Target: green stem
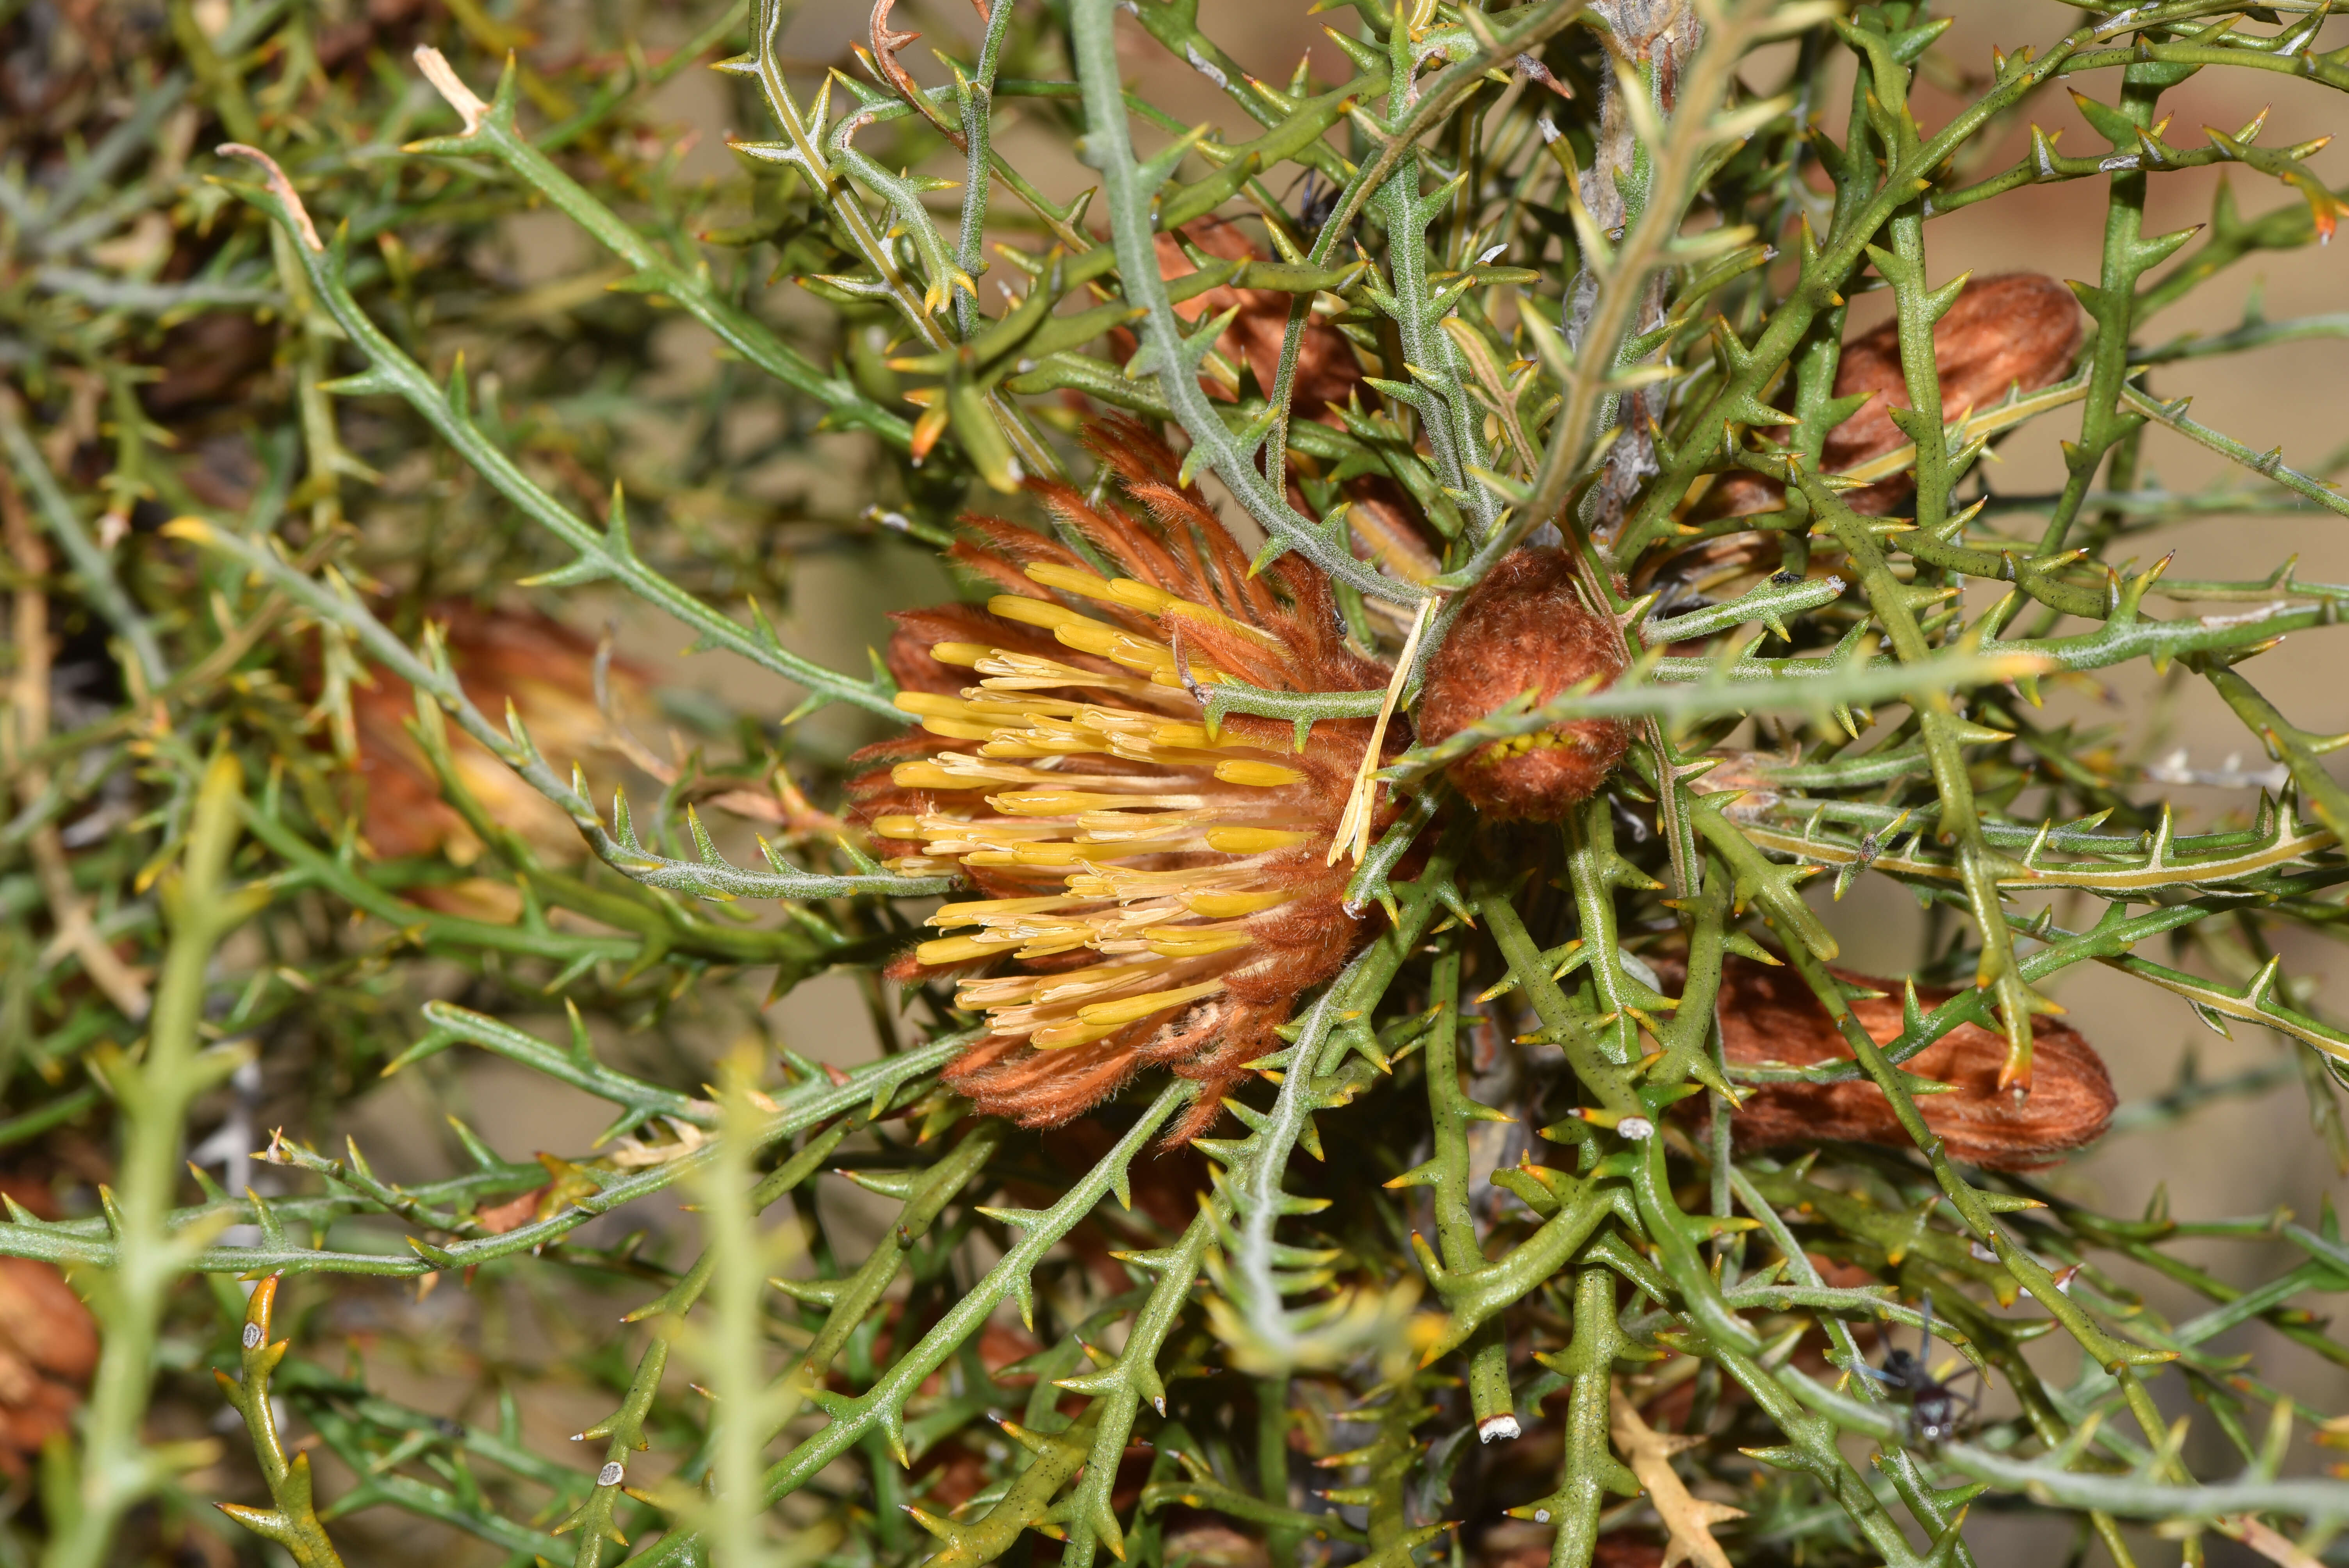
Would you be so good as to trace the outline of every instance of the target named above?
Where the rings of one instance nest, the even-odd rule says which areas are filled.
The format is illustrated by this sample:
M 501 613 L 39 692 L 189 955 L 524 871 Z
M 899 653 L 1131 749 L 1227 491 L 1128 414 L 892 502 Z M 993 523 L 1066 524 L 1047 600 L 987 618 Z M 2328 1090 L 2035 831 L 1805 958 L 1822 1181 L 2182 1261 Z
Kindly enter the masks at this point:
M 244 1422 L 274 1507 L 267 1511 L 236 1504 L 219 1504 L 223 1512 L 285 1550 L 299 1568 L 342 1568 L 341 1561 L 316 1511 L 311 1470 L 307 1453 L 286 1456 L 270 1389 L 271 1376 L 291 1347 L 288 1341 L 269 1341 L 272 1313 L 281 1279 L 274 1274 L 258 1282 L 250 1298 L 241 1344 L 241 1379 L 216 1370 L 215 1377 L 224 1396 Z
M 2097 325 L 2091 354 L 2089 392 L 2084 403 L 2079 440 L 2066 448 L 2067 479 L 2038 546 L 2041 556 L 2060 554 L 2090 486 L 2110 449 L 2143 420 L 2118 407 L 2122 385 L 2130 372 L 2130 347 L 2138 277 L 2177 248 L 2192 231 L 2147 243 L 2140 237 L 2148 175 L 2137 159 L 2111 175 L 2099 284 L 2081 291 L 2084 304 Z M 2140 129 L 2151 124 L 2159 93 L 2168 76 L 2133 66 L 2124 73 L 2124 88 L 2118 115 L 2130 126 Z M 2137 154 L 2137 145 L 2125 143 L 2116 128 L 2109 139 L 2116 154 Z
M 691 820 L 705 857 L 698 863 L 653 854 L 636 840 L 624 797 L 616 796 L 614 831 L 605 830 L 599 810 L 576 782 L 565 780 L 543 759 L 518 723 L 502 730 L 474 706 L 440 647 L 430 661 L 421 658 L 370 613 L 338 573 L 329 587 L 298 571 L 266 542 L 223 531 L 195 519 L 181 519 L 171 525 L 178 534 L 236 560 L 275 583 L 290 598 L 353 635 L 374 658 L 440 705 L 471 737 L 568 816 L 603 861 L 644 885 L 714 900 L 740 898 L 822 899 L 880 892 L 916 897 L 947 892 L 957 883 L 954 878 L 901 878 L 876 872 L 843 877 L 798 872 L 770 850 L 771 872 L 744 872 L 719 859 L 696 818 Z
M 163 894 L 171 930 L 143 1058 L 135 1062 L 111 1047 L 101 1047 L 98 1059 L 121 1108 L 123 1148 L 115 1185 L 101 1191 L 115 1242 L 109 1265 L 90 1282 L 92 1303 L 105 1334 L 83 1423 L 70 1517 L 54 1520 L 43 1568 L 102 1568 L 122 1516 L 181 1469 L 202 1460 L 202 1444 L 146 1444 L 142 1429 L 156 1368 L 157 1338 L 170 1295 L 182 1272 L 218 1230 L 218 1223 L 170 1229 L 171 1201 L 181 1174 L 181 1134 L 188 1108 L 198 1094 L 222 1080 L 245 1058 L 237 1047 L 199 1050 L 208 970 L 220 943 L 267 899 L 226 882 L 228 861 L 236 841 L 242 772 L 234 758 L 222 754 L 204 769 L 183 859 Z
M 24 428 L 14 394 L 0 395 L 0 449 L 35 500 L 41 516 L 82 581 L 83 591 L 131 650 L 148 690 L 158 690 L 169 685 L 171 673 L 150 624 L 121 587 L 109 557 L 85 529 L 46 460 Z
M 769 327 L 726 300 L 703 263 L 684 266 L 659 253 L 649 241 L 557 166 L 543 149 L 522 133 L 516 119 L 520 69 L 510 57 L 491 100 L 484 106 L 452 74 L 431 73 L 444 98 L 453 89 L 465 97 L 450 103 L 468 122 L 462 133 L 417 141 L 402 150 L 451 157 L 488 156 L 499 161 L 634 271 L 626 286 L 670 299 L 712 332 L 726 346 L 789 388 L 821 404 L 841 427 L 866 430 L 901 449 L 910 443 L 911 427 L 906 420 L 874 403 L 845 378 L 828 375 L 790 346 Z
M 902 1452 L 905 1404 L 1007 1297 L 1024 1286 L 1030 1270 L 1124 1177 L 1128 1166 L 1152 1137 L 1195 1094 L 1196 1086 L 1179 1079 L 1164 1088 L 1101 1161 L 1047 1211 L 1022 1211 L 1016 1222 L 1025 1233 L 972 1291 L 963 1296 L 863 1395 L 830 1405 L 831 1422 L 765 1471 L 761 1494 L 767 1508 L 794 1491 L 873 1430 L 882 1431 Z M 705 1538 L 696 1531 L 672 1531 L 652 1550 L 630 1560 L 645 1568 L 707 1561 Z
M 369 370 L 328 387 L 341 395 L 393 394 L 405 400 L 508 500 L 579 553 L 574 563 L 537 581 L 567 587 L 608 578 L 676 617 L 712 647 L 724 648 L 805 687 L 817 701 L 842 701 L 896 718 L 891 693 L 874 682 L 851 680 L 786 650 L 761 619 L 756 635 L 649 566 L 636 553 L 616 491 L 610 528 L 598 531 L 537 483 L 473 423 L 461 361 L 446 392 L 376 325 L 350 293 L 346 275 L 347 256 L 320 241 L 299 198 L 274 161 L 250 147 L 229 149 L 263 165 L 268 182 L 261 188 L 234 187 L 289 233 L 306 278 L 331 315 L 369 363 Z
M 1475 1122 L 1497 1119 L 1502 1113 L 1470 1101 L 1463 1089 L 1456 1055 L 1460 954 L 1455 948 L 1439 955 L 1433 968 L 1429 996 L 1437 1020 L 1423 1037 L 1430 1117 L 1436 1147 L 1431 1175 L 1436 1230 L 1447 1273 L 1479 1269 L 1487 1263 L 1471 1211 L 1469 1127 Z M 1497 1315 L 1479 1328 L 1465 1346 L 1471 1408 L 1481 1443 L 1521 1435 L 1509 1384 L 1506 1337 Z
M 1128 129 L 1114 33 L 1115 0 L 1072 0 L 1070 10 L 1071 41 L 1086 108 L 1085 159 L 1101 173 L 1125 299 L 1143 312 L 1140 325 L 1147 362 L 1167 404 L 1194 444 L 1192 462 L 1210 469 L 1227 485 L 1249 514 L 1279 546 L 1303 555 L 1334 579 L 1371 596 L 1411 606 L 1426 595 L 1423 590 L 1385 576 L 1355 559 L 1346 542 L 1312 529 L 1271 486 L 1255 462 L 1255 446 L 1245 447 L 1222 420 L 1196 382 L 1196 364 L 1215 339 L 1204 327 L 1195 345 L 1185 340 L 1157 264 L 1151 203 L 1158 184 L 1174 170 L 1136 166 Z

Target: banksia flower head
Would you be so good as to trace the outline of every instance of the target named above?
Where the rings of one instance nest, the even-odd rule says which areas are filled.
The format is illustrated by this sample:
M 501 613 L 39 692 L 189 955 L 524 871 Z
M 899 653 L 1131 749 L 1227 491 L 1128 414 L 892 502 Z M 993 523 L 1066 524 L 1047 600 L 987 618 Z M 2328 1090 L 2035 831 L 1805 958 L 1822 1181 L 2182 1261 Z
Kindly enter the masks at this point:
M 1527 547 L 1506 556 L 1470 593 L 1450 635 L 1432 660 L 1418 713 L 1421 737 L 1428 744 L 1439 743 L 1529 691 L 1537 706 L 1590 681 L 1604 686 L 1622 673 L 1628 661 L 1621 632 L 1613 615 L 1587 603 L 1568 554 L 1558 549 Z M 1451 767 L 1450 779 L 1478 810 L 1494 818 L 1555 820 L 1594 793 L 1622 758 L 1631 730 L 1619 719 L 1584 719 L 1556 724 L 1533 733 L 1490 741 Z
M 1094 503 L 1062 484 L 1030 482 L 1048 511 L 1111 563 L 1107 575 L 1074 551 L 1013 523 L 975 517 L 954 557 L 1004 590 L 983 609 L 957 604 L 899 614 L 887 657 L 902 708 L 921 717 L 922 732 L 862 754 L 894 765 L 859 782 L 856 810 L 905 872 L 959 870 L 983 896 L 946 905 L 928 920 L 944 934 L 899 961 L 898 977 L 987 964 L 961 982 L 957 1005 L 987 1013 L 991 1031 L 948 1071 L 949 1082 L 986 1111 L 1043 1126 L 1075 1117 L 1154 1062 L 1207 1086 L 1174 1140 L 1203 1132 L 1248 1062 L 1273 1051 L 1299 992 L 1333 975 L 1369 934 L 1341 901 L 1351 867 L 1333 851 L 1375 729 L 1370 719 L 1319 720 L 1300 745 L 1293 723 L 1236 715 L 1207 722 L 1209 689 L 1230 681 L 1288 692 L 1382 689 L 1389 668 L 1347 646 L 1326 579 L 1293 556 L 1257 574 L 1195 489 L 1179 484 L 1176 456 L 1143 425 L 1119 418 L 1094 428 L 1088 439 L 1122 495 Z

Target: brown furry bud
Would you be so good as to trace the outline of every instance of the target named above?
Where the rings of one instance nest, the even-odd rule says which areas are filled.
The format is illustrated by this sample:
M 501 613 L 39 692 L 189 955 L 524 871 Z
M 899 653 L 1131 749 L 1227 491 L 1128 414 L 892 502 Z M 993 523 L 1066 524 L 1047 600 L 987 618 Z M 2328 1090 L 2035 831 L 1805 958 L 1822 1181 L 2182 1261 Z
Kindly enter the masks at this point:
M 1968 410 L 1992 407 L 2016 387 L 2026 394 L 2048 387 L 2069 371 L 2085 335 L 2081 313 L 2069 287 L 2042 273 L 2010 273 L 1971 281 L 1932 330 L 1944 421 Z M 1891 421 L 1891 410 L 1909 406 L 1895 321 L 1889 321 L 1844 343 L 1833 391 L 1838 397 L 1870 391 L 1878 395 L 1826 437 L 1821 467 L 1837 473 L 1900 449 L 1909 439 Z M 1775 509 L 1782 492 L 1775 480 L 1740 471 L 1722 477 L 1700 509 L 1702 516 L 1735 516 Z M 1916 482 L 1912 470 L 1850 492 L 1843 499 L 1864 515 L 1888 515 L 1909 497 Z
M 1945 422 L 1970 409 L 1987 409 L 2003 399 L 2014 387 L 2028 394 L 2061 379 L 2077 353 L 2083 334 L 2082 315 L 2070 288 L 2041 273 L 2010 273 L 1971 281 L 1933 329 L 1934 355 Z M 1909 406 L 1896 322 L 1889 321 L 1844 345 L 1835 385 L 1837 396 L 1875 391 L 1878 396 L 1828 435 L 1821 456 L 1829 472 L 1843 470 L 1903 446 L 1908 438 L 1893 423 L 1890 411 Z M 1912 472 L 1853 493 L 1847 500 L 1863 514 L 1886 514 L 1908 497 L 1915 483 Z
M 1471 593 L 1449 637 L 1432 662 L 1416 719 L 1420 736 L 1429 745 L 1448 738 L 1529 691 L 1542 704 L 1597 675 L 1601 686 L 1610 684 L 1628 664 L 1622 635 L 1612 617 L 1588 605 L 1575 582 L 1572 562 L 1557 549 L 1522 548 L 1504 558 Z M 1622 758 L 1631 729 L 1619 719 L 1584 719 L 1486 744 L 1450 768 L 1452 781 L 1478 810 L 1495 818 L 1554 820 L 1595 792 Z
M 1904 1064 L 1906 1071 L 1951 1085 L 1950 1092 L 1917 1097 L 1918 1110 L 1955 1161 L 1992 1169 L 2023 1170 L 2046 1165 L 2103 1134 L 2116 1101 L 2099 1055 L 2078 1032 L 2054 1019 L 2034 1017 L 2032 1088 L 2024 1099 L 1997 1086 L 2007 1047 L 2002 1035 L 1971 1023 L 1961 1025 Z M 1735 1066 L 1808 1066 L 1850 1059 L 1853 1055 L 1824 1007 L 1795 972 L 1732 957 L 1725 962 L 1718 1008 L 1726 1058 Z M 1865 1081 L 1763 1085 L 1735 1114 L 1732 1129 L 1738 1146 L 1756 1149 L 1839 1139 L 1904 1148 L 1912 1146 L 1882 1091 Z M 1837 979 L 1889 995 L 1850 1002 L 1856 1018 L 1879 1046 L 1899 1038 L 1904 1027 L 1899 983 L 1837 972 Z M 1930 1011 L 1955 992 L 1919 986 L 1919 1004 Z

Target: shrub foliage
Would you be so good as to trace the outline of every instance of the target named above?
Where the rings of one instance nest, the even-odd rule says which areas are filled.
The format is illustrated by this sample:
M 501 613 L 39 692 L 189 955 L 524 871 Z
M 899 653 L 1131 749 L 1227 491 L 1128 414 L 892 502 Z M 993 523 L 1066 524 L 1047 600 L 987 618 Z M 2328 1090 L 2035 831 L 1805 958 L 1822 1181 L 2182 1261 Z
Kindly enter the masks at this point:
M 2320 3 L 2045 4 L 1989 61 L 1957 57 L 1920 0 L 1345 0 L 1292 76 L 1252 77 L 1181 0 L 996 0 L 923 26 L 878 0 L 856 59 L 827 72 L 784 56 L 779 0 L 680 19 L 650 7 L 175 0 L 165 9 L 33 2 L 3 10 L 11 151 L 0 168 L 0 508 L 10 570 L 1 877 L 0 1562 L 404 1559 L 428 1520 L 514 1563 L 1371 1562 L 1969 1563 L 1968 1511 L 2030 1513 L 2126 1565 L 2230 1537 L 2279 1563 L 2313 1561 L 2349 1511 L 2311 1453 L 2339 1424 L 2215 1340 L 2251 1321 L 2333 1363 L 2349 1354 L 2299 1302 L 2349 1286 L 2333 1218 L 2099 1213 L 2037 1171 L 2099 1134 L 2295 1080 L 2338 1158 L 2348 1042 L 2274 948 L 2337 928 L 2349 797 L 2251 662 L 2349 600 L 2273 562 L 2226 582 L 2168 577 L 2156 531 L 2219 514 L 2349 512 L 2323 460 L 2206 427 L 2187 405 L 2197 361 L 2344 330 L 2337 315 L 2167 338 L 2156 318 L 2242 260 L 2329 239 L 2342 208 L 2297 147 L 2175 127 L 2165 98 L 2201 71 L 2272 73 L 2279 95 L 2349 88 Z M 601 1140 L 517 1163 L 450 1118 L 446 1175 L 395 1181 L 347 1132 L 387 1074 L 457 1109 L 481 1058 L 614 1115 Z M 2093 1019 L 2057 1019 L 2050 988 L 2092 962 L 2280 1046 L 2275 1067 L 2115 1109 Z M 2030 185 L 2071 182 L 2105 238 L 2095 278 L 1963 280 L 1930 254 L 1934 220 Z M 2091 734 L 2061 717 L 2060 678 L 2137 665 L 2220 696 L 2268 774 L 2148 770 L 2153 716 Z M 1899 981 L 1849 973 L 1821 908 L 1866 879 L 1915 896 L 1929 945 Z M 804 700 L 766 706 L 674 691 L 594 629 L 618 613 Z M 712 65 L 740 134 L 723 177 L 692 177 L 656 95 Z M 861 992 L 874 1045 L 794 1039 L 775 1005 L 826 975 Z M 876 655 L 831 668 L 794 629 L 817 564 Z M 2230 168 L 2207 225 L 2147 233 L 2154 182 L 2211 163 Z M 1986 448 L 2062 440 L 2057 490 L 2001 490 Z M 2215 489 L 2164 489 L 2145 454 L 2181 439 L 2225 459 Z M 2067 88 L 2101 146 L 2062 151 L 2030 115 Z M 433 1411 L 394 1396 L 380 1369 L 405 1357 L 459 1389 Z M 2272 1279 L 2208 1264 L 2213 1237 L 2288 1246 Z M 1220 129 L 1154 103 L 1173 76 L 1223 95 Z M 2135 1290 L 2141 1268 L 2209 1304 L 2173 1321 Z M 605 1412 L 560 1449 L 541 1439 L 585 1392 Z M 2181 782 L 2232 786 L 2239 810 L 2172 809 Z

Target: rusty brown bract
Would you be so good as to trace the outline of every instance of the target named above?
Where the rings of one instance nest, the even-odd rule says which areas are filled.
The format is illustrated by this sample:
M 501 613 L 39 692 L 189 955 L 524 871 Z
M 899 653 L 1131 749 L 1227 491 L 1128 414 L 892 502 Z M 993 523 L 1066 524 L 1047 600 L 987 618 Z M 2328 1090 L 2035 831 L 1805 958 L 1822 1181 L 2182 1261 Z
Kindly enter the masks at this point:
M 1259 388 L 1268 391 L 1276 385 L 1278 366 L 1294 296 L 1279 291 L 1218 284 L 1173 306 L 1179 318 L 1195 326 L 1236 309 L 1237 313 L 1217 341 L 1218 349 L 1253 372 Z M 1362 372 L 1344 335 L 1323 320 L 1309 317 L 1302 328 L 1291 407 L 1298 417 L 1339 425 L 1334 407 L 1346 403 L 1362 381 Z M 1246 263 L 1263 259 L 1261 252 L 1236 222 L 1210 217 L 1183 226 L 1182 238 L 1208 257 Z M 1197 271 L 1174 235 L 1163 232 L 1154 238 L 1162 276 L 1170 281 Z M 1200 384 L 1209 396 L 1226 401 L 1236 400 L 1230 390 L 1204 374 Z
M 1541 704 L 1593 678 L 1603 687 L 1621 673 L 1628 662 L 1623 637 L 1615 619 L 1586 603 L 1568 556 L 1557 549 L 1528 547 L 1506 556 L 1470 593 L 1446 642 L 1432 660 L 1418 715 L 1422 738 L 1428 744 L 1440 742 L 1528 692 Z M 1453 784 L 1481 811 L 1493 818 L 1554 820 L 1593 794 L 1621 759 L 1631 732 L 1621 720 L 1592 719 L 1562 723 L 1528 735 L 1488 743 L 1450 769 Z
M 1906 1071 L 1951 1086 L 1949 1092 L 1916 1096 L 1918 1111 L 1954 1161 L 1997 1170 L 2029 1170 L 2047 1165 L 2102 1135 L 2116 1106 L 2115 1093 L 2101 1057 L 2077 1031 L 2056 1020 L 2038 1016 L 2033 1022 L 2033 1076 L 2027 1098 L 1997 1087 L 2007 1047 L 2002 1034 L 1965 1023 L 1903 1064 Z M 1731 956 L 1726 962 L 1718 1006 L 1725 1057 L 1733 1067 L 1809 1066 L 1852 1059 L 1852 1053 L 1827 1013 L 1796 973 Z M 1735 1114 L 1732 1128 L 1739 1147 L 1762 1149 L 1837 1139 L 1906 1149 L 1913 1146 L 1880 1088 L 1865 1081 L 1763 1085 Z M 1852 1015 L 1880 1047 L 1904 1032 L 1899 983 L 1837 971 L 1838 980 L 1887 995 L 1850 1001 Z M 1956 993 L 1950 989 L 1919 986 L 1919 1005 L 1929 1011 Z

